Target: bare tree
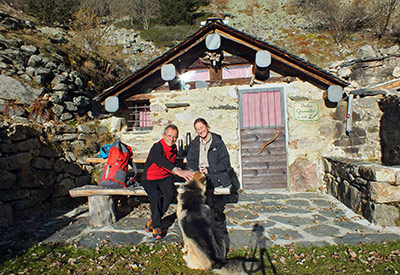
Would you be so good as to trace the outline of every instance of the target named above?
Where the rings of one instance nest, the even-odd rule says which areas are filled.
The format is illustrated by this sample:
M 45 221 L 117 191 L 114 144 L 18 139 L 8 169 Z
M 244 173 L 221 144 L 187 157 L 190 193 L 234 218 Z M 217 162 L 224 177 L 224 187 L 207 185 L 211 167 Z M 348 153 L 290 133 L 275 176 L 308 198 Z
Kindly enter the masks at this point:
M 141 25 L 145 30 L 149 29 L 151 20 L 155 17 L 159 9 L 159 0 L 111 0 L 110 5 L 111 13 L 116 17 L 120 17 L 127 16 L 133 21 Z
M 132 9 L 128 9 L 130 10 L 130 14 L 134 19 L 135 17 L 136 22 L 140 23 L 145 30 L 149 29 L 151 19 L 155 16 L 159 8 L 159 4 L 158 0 L 127 0 L 125 1 L 132 2 Z
M 351 32 L 359 31 L 364 28 L 372 26 L 375 21 L 377 16 L 371 0 L 355 0 L 343 1 L 321 0 L 297 0 L 303 9 L 305 15 L 312 18 L 316 26 L 331 32 L 333 37 L 337 43 L 343 42 Z
M 109 31 L 110 23 L 106 24 L 107 25 L 102 24 L 101 17 L 97 15 L 96 11 L 87 9 L 80 8 L 79 10 L 74 13 L 74 20 L 71 27 L 76 34 L 73 38 L 71 42 L 75 45 L 81 45 L 79 48 L 84 49 L 87 53 L 96 52 L 97 48 L 101 42 L 102 37 Z
M 380 39 L 384 36 L 387 31 L 390 21 L 399 6 L 399 0 L 380 0 L 376 2 L 377 6 L 377 12 L 378 16 L 377 20 L 378 22 L 377 27 L 377 31 L 378 39 Z
M 110 15 L 110 1 L 106 0 L 81 0 L 80 3 L 80 7 L 82 8 L 80 9 L 93 11 L 96 15 L 101 17 Z

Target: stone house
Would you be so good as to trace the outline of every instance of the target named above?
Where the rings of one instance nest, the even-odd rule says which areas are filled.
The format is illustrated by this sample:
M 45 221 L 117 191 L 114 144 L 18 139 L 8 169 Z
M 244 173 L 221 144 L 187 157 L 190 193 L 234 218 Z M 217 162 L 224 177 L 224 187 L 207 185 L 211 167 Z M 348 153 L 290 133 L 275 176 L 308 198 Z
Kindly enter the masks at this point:
M 345 89 L 348 83 L 332 74 L 264 41 L 259 40 L 224 24 L 218 19 L 211 19 L 195 33 L 179 44 L 128 77 L 105 91 L 97 97 L 115 117 L 119 117 L 125 121 L 125 126 L 120 134 L 122 140 L 132 146 L 136 157 L 145 157 L 152 144 L 160 139 L 163 128 L 170 123 L 176 124 L 180 130 L 180 137 L 185 144 L 187 132 L 194 138 L 193 120 L 201 116 L 209 122 L 212 131 L 221 134 L 230 153 L 232 165 L 240 178 L 243 190 L 276 188 L 297 191 L 316 190 L 323 185 L 323 156 L 350 157 L 354 154 L 364 155 L 367 159 L 379 159 L 380 155 L 368 149 L 372 145 L 358 144 L 357 153 L 349 149 L 349 139 L 346 134 L 347 95 Z M 371 133 L 364 131 L 364 135 L 379 135 L 374 128 Z M 370 116 L 376 120 L 380 119 L 372 111 Z M 268 141 L 272 142 L 263 148 Z

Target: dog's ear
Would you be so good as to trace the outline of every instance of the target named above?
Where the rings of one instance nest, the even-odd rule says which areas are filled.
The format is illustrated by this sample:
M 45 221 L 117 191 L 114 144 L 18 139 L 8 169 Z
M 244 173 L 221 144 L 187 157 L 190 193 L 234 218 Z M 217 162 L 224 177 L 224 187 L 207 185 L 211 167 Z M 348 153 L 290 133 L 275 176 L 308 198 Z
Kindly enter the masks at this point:
M 206 182 L 206 177 L 204 173 L 200 172 L 195 172 L 194 175 L 193 179 L 203 184 Z

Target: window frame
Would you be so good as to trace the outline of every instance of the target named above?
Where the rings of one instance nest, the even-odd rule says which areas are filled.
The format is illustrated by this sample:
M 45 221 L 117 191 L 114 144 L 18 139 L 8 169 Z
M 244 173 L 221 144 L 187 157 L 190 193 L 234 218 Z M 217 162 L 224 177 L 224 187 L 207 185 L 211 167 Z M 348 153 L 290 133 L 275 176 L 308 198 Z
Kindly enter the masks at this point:
M 150 101 L 148 100 L 140 100 L 136 101 L 131 101 L 128 107 L 128 116 L 127 123 L 128 131 L 149 131 L 153 129 L 152 121 L 151 116 L 151 110 Z

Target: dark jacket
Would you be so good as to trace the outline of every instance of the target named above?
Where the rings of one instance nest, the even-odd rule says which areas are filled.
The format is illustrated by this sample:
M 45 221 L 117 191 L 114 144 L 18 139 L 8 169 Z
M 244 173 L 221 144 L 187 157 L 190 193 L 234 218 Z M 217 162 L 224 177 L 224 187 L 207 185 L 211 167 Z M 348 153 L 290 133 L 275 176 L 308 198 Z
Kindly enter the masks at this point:
M 207 155 L 209 164 L 208 171 L 211 174 L 215 174 L 228 171 L 226 170 L 231 167 L 229 154 L 225 145 L 220 135 L 211 132 L 212 137 L 212 141 Z M 187 157 L 187 165 L 188 169 L 192 169 L 194 171 L 199 171 L 199 158 L 200 138 L 201 137 L 197 136 L 190 145 L 189 151 Z

